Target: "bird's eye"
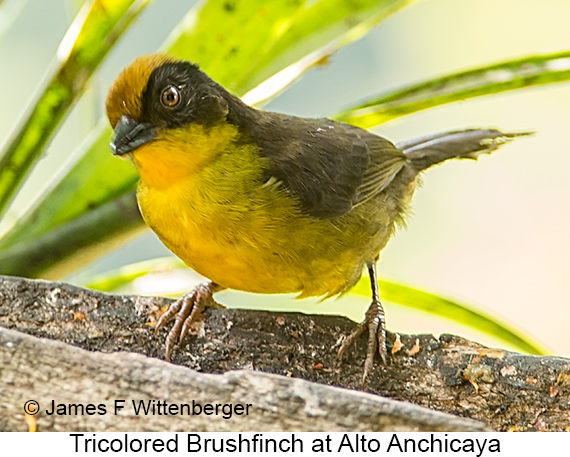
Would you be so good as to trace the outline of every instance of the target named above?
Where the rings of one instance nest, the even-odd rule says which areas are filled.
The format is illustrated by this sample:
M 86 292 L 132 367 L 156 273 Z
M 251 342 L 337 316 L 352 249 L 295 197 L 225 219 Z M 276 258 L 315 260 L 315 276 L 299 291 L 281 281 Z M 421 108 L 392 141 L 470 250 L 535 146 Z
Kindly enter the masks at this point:
M 171 108 L 177 106 L 180 101 L 181 97 L 178 88 L 172 85 L 170 85 L 164 89 L 161 95 L 161 103 L 166 107 Z

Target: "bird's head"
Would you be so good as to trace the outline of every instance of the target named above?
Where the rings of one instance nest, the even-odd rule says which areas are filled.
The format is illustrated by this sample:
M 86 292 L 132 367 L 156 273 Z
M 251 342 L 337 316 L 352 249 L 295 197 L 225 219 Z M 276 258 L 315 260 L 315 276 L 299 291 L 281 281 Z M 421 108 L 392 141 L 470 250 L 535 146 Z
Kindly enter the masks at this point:
M 155 181 L 156 185 L 162 185 L 190 172 L 214 153 L 226 142 L 235 137 L 237 129 L 226 122 L 228 111 L 227 92 L 200 70 L 197 65 L 165 55 L 156 54 L 139 57 L 121 72 L 111 87 L 106 102 L 106 112 L 115 134 L 110 146 L 113 153 L 118 156 L 131 155 L 143 180 Z

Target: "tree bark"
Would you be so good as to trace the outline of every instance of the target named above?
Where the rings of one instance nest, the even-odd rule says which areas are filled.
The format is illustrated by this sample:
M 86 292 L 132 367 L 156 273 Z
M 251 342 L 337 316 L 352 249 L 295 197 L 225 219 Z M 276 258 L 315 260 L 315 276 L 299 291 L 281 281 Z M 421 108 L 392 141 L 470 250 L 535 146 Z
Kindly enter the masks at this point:
M 76 431 L 177 430 L 208 431 L 402 431 L 517 430 L 570 430 L 570 360 L 557 357 L 538 357 L 491 349 L 453 335 L 389 335 L 390 364 L 386 368 L 378 360 L 368 384 L 368 393 L 356 392 L 360 387 L 366 340 L 365 335 L 341 362 L 335 358 L 338 342 L 355 324 L 341 317 L 224 309 L 208 309 L 204 320 L 173 355 L 174 365 L 163 361 L 165 329 L 155 339 L 153 325 L 169 303 L 169 299 L 105 294 L 61 283 L 0 276 L 0 431 L 26 430 L 37 426 L 39 430 Z M 39 413 L 33 416 L 24 414 L 24 404 L 31 400 L 39 402 Z M 142 403 L 153 408 L 146 414 L 135 408 Z M 212 414 L 206 414 L 205 404 L 212 404 Z

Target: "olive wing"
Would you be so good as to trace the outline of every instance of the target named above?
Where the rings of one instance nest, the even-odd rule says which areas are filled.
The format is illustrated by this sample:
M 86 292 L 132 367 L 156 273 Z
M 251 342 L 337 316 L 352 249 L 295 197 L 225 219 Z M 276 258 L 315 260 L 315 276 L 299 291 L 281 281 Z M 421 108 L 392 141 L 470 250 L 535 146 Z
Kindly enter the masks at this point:
M 267 113 L 265 122 L 260 124 L 255 135 L 262 155 L 268 158 L 269 166 L 265 173 L 264 180 L 276 179 L 298 198 L 303 211 L 313 217 L 325 219 L 341 216 L 350 212 L 353 208 L 376 195 L 388 186 L 399 171 L 408 161 L 407 157 L 390 141 L 354 126 L 325 119 L 308 119 L 280 115 L 276 113 Z

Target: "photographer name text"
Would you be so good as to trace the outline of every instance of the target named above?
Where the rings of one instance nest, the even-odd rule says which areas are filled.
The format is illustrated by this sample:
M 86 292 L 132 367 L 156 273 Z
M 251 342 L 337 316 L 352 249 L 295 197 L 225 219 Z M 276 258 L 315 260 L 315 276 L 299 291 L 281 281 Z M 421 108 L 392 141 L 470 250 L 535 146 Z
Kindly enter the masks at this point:
M 196 416 L 200 415 L 219 416 L 224 419 L 230 419 L 234 416 L 249 416 L 253 404 L 233 403 L 203 403 L 193 400 L 188 403 L 170 403 L 164 400 L 136 400 L 116 399 L 111 406 L 101 403 L 97 404 L 67 403 L 55 403 L 54 399 L 44 411 L 47 415 L 65 416 L 87 416 L 128 413 L 133 413 L 140 416 Z

